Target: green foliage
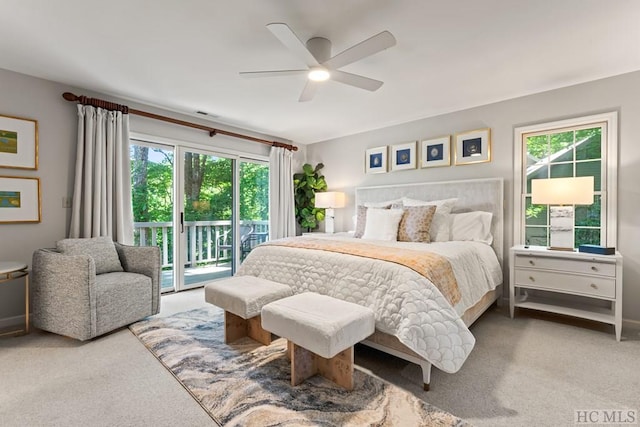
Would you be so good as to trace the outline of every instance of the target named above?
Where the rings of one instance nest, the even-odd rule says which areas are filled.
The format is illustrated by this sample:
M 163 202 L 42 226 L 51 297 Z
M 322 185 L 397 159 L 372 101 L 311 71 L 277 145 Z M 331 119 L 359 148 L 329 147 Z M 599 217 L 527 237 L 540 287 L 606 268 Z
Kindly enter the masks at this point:
M 315 207 L 315 192 L 322 192 L 327 190 L 327 185 L 324 176 L 318 172 L 325 166 L 320 162 L 315 168 L 309 164 L 303 165 L 303 171 L 299 173 L 294 174 L 294 185 L 295 213 L 298 224 L 309 230 L 317 228 L 319 222 L 325 219 L 325 209 Z
M 170 222 L 173 216 L 173 153 L 165 150 L 132 145 L 131 156 L 132 184 L 132 197 L 135 222 Z M 192 171 L 190 180 L 185 183 L 185 221 L 209 220 L 230 220 L 232 208 L 232 160 L 193 154 L 190 158 L 185 160 Z M 240 220 L 268 220 L 269 201 L 268 196 L 268 183 L 269 169 L 268 165 L 249 162 L 240 162 Z

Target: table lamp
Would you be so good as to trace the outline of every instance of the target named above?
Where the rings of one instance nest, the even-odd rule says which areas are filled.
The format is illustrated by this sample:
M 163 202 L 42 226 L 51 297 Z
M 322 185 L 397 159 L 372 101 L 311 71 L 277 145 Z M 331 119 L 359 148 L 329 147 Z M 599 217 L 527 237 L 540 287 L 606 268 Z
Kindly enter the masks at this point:
M 345 195 L 341 192 L 320 192 L 315 194 L 315 208 L 325 208 L 325 233 L 334 233 L 334 208 L 341 208 L 345 206 Z
M 531 188 L 532 204 L 544 204 L 549 205 L 550 219 L 550 240 L 549 249 L 573 251 L 575 249 L 574 240 L 574 205 L 591 205 L 594 201 L 594 176 L 581 177 L 558 178 L 544 179 L 531 179 Z

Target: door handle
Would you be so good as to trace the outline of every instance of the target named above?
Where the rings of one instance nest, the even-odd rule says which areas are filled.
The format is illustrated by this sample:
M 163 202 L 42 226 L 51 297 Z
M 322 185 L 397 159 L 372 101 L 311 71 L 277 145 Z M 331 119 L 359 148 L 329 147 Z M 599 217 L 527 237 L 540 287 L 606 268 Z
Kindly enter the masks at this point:
M 184 212 L 181 212 L 180 215 L 180 219 L 181 233 L 184 233 Z

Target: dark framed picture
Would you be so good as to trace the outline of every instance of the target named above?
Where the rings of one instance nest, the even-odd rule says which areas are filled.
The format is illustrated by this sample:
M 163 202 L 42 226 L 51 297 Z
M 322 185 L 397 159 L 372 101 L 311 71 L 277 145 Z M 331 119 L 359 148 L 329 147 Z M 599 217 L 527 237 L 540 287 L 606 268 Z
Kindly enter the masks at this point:
M 416 157 L 416 142 L 415 141 L 408 143 L 398 144 L 391 146 L 391 170 L 395 171 L 411 169 L 415 169 L 417 164 Z
M 20 177 L 0 176 L 0 223 L 40 222 L 41 218 L 40 197 L 40 183 L 39 178 L 28 178 Z
M 455 139 L 456 148 L 455 157 L 455 165 L 461 165 L 486 162 L 491 161 L 491 139 L 490 128 L 485 128 L 456 134 Z
M 0 115 L 0 168 L 33 169 L 38 169 L 38 130 L 37 121 L 34 120 Z
M 365 161 L 365 171 L 367 174 L 386 173 L 388 164 L 387 159 L 387 145 L 386 146 L 373 148 L 366 150 Z
M 450 166 L 450 145 L 451 136 L 449 135 L 421 141 L 421 168 Z

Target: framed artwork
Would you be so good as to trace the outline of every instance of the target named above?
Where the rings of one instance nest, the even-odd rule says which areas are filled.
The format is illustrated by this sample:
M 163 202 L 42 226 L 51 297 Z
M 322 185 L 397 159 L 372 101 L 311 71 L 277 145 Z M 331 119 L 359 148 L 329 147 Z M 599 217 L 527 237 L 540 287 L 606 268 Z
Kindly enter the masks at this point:
M 446 166 L 450 166 L 450 145 L 451 136 L 449 135 L 421 141 L 421 168 L 437 167 Z
M 455 137 L 456 150 L 455 155 L 455 165 L 461 165 L 486 162 L 491 161 L 491 143 L 490 128 L 485 128 L 456 134 Z
M 34 169 L 38 169 L 38 136 L 37 121 L 33 120 L 0 115 L 0 168 Z
M 366 150 L 365 163 L 365 171 L 367 174 L 386 173 L 388 164 L 387 159 L 387 145 L 386 146 L 373 148 Z
M 416 142 L 415 141 L 391 146 L 391 170 L 395 171 L 411 169 L 415 169 L 417 164 L 416 157 Z
M 6 176 L 0 176 L 0 223 L 41 222 L 40 191 L 40 182 L 39 178 L 12 177 Z

